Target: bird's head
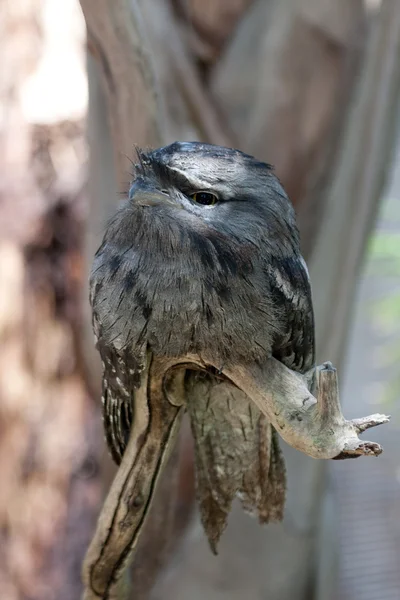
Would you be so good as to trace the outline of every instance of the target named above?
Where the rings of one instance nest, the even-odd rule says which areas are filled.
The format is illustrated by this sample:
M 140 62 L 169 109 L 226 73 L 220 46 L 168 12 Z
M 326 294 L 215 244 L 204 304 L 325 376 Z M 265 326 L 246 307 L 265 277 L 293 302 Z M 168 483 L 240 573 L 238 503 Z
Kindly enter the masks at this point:
M 270 166 L 238 150 L 196 142 L 176 142 L 168 146 L 149 152 L 138 151 L 139 163 L 136 167 L 136 177 L 130 188 L 128 205 L 140 219 L 150 218 L 153 224 L 162 223 L 164 228 L 173 222 L 193 231 L 205 234 L 215 231 L 239 242 L 246 240 L 258 247 L 263 239 L 272 242 L 277 234 L 284 240 L 287 226 L 293 235 L 294 212 L 283 189 Z
M 91 283 L 93 307 L 102 315 L 103 336 L 109 335 L 123 345 L 128 335 L 134 346 L 144 335 L 155 352 L 176 356 L 208 349 L 221 360 L 233 360 L 233 356 L 259 357 L 269 352 L 273 338 L 282 333 L 282 289 L 293 296 L 290 276 L 284 273 L 295 271 L 299 254 L 298 237 L 293 208 L 270 166 L 238 150 L 195 142 L 176 142 L 168 146 L 148 152 L 138 151 L 139 163 L 126 201 L 110 222 L 93 264 Z M 271 293 L 271 280 L 275 281 L 276 296 Z

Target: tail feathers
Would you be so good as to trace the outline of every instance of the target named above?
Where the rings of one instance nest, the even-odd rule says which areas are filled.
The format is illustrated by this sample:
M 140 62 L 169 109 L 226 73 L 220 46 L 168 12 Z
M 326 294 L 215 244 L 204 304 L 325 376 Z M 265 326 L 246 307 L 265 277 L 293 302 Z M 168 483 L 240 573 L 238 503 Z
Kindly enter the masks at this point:
M 212 550 L 216 553 L 219 540 L 227 524 L 227 520 L 234 498 L 238 497 L 246 511 L 257 517 L 261 523 L 276 522 L 282 519 L 285 500 L 286 478 L 284 461 L 279 445 L 278 435 L 271 425 L 244 393 L 225 381 L 219 381 L 210 375 L 189 373 L 186 382 L 188 407 L 195 444 L 197 493 L 201 519 Z

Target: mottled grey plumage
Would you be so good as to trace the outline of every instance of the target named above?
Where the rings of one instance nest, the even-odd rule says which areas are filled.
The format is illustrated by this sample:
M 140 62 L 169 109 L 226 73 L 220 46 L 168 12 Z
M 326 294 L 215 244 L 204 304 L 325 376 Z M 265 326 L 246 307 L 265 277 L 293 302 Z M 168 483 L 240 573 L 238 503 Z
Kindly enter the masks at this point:
M 146 351 L 150 350 L 155 356 L 181 357 L 192 354 L 212 356 L 216 367 L 223 372 L 224 366 L 261 361 L 271 354 L 293 370 L 304 372 L 314 365 L 314 325 L 308 273 L 299 248 L 299 238 L 293 209 L 282 187 L 269 166 L 237 150 L 199 143 L 177 143 L 148 153 L 141 152 L 135 180 L 126 201 L 108 225 L 103 242 L 95 257 L 90 281 L 94 329 L 104 368 L 103 394 L 106 438 L 114 459 L 119 462 L 126 444 L 132 419 L 131 398 L 138 385 Z M 209 486 L 216 502 L 224 505 L 226 515 L 232 498 L 237 493 L 245 496 L 244 505 L 251 509 L 251 503 L 261 515 L 268 488 L 249 499 L 256 475 L 246 484 L 246 471 L 258 451 L 260 414 L 254 406 L 255 421 L 246 420 L 229 435 L 230 425 L 224 430 L 224 422 L 210 423 L 209 445 L 219 452 L 220 489 L 226 488 L 226 498 L 222 502 L 217 483 Z M 190 196 L 199 191 L 212 192 L 220 200 L 213 206 L 197 205 Z M 271 427 L 269 460 L 281 461 Z M 197 460 L 198 471 L 212 469 L 212 457 Z M 249 414 L 253 409 L 245 406 L 247 399 L 240 393 L 244 413 Z M 188 380 L 187 390 L 193 389 L 197 375 Z M 188 401 L 192 421 L 196 418 L 196 409 Z M 237 458 L 241 451 L 246 455 L 242 465 Z M 219 402 L 213 387 L 209 395 Z M 199 434 L 199 424 L 195 422 L 193 432 Z M 253 435 L 250 447 L 246 438 Z
M 233 499 L 238 496 L 246 512 L 258 517 L 261 523 L 275 522 L 282 519 L 284 506 L 286 481 L 284 462 L 279 446 L 278 435 L 266 418 L 253 403 L 249 401 L 245 394 L 227 381 L 221 381 L 209 374 L 197 373 L 189 373 L 186 383 L 187 403 L 195 444 L 195 454 L 197 481 L 197 494 L 202 522 L 207 534 L 212 550 L 216 553 L 217 544 L 227 522 Z

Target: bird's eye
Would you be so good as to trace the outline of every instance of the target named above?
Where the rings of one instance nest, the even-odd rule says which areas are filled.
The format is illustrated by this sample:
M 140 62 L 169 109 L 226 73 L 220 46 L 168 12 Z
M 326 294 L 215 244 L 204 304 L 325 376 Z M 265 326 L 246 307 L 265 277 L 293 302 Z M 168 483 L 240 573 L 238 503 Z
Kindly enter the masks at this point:
M 208 192 L 201 191 L 195 193 L 190 196 L 193 202 L 200 205 L 205 206 L 213 206 L 217 204 L 218 200 L 217 196 L 212 193 Z

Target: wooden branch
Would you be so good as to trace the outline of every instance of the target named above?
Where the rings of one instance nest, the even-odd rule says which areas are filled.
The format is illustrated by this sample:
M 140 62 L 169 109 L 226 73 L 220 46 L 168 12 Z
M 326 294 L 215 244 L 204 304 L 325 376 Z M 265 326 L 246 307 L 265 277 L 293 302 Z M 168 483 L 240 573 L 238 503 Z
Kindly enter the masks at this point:
M 349 457 L 356 455 L 378 455 L 383 451 L 379 444 L 358 440 L 358 434 L 370 428 L 389 422 L 390 416 L 377 414 L 348 421 L 343 416 L 340 404 L 337 371 L 329 361 L 303 375 L 289 369 L 279 361 L 271 357 L 261 364 L 240 365 L 224 368 L 222 375 L 244 392 L 258 407 L 288 444 L 311 457 L 321 459 L 332 459 L 343 453 Z M 194 368 L 218 371 L 218 363 L 208 356 L 189 355 L 182 360 L 170 359 L 163 364 L 164 372 L 176 368 Z
M 224 368 L 223 375 L 244 392 L 270 421 L 281 436 L 289 445 L 313 458 L 324 459 L 331 459 L 341 455 L 342 458 L 358 455 L 378 455 L 383 451 L 379 444 L 359 440 L 358 434 L 368 429 L 389 422 L 390 416 L 375 414 L 364 418 L 347 421 L 342 414 L 339 399 L 337 371 L 329 361 L 303 375 L 290 370 L 279 361 L 271 357 L 262 364 L 240 365 Z M 186 360 L 200 368 L 217 370 L 216 362 L 210 357 L 188 356 Z M 183 366 L 186 361 L 182 361 L 174 366 Z M 186 368 L 190 368 L 190 364 L 185 364 Z
M 379 444 L 360 441 L 357 434 L 373 426 L 388 422 L 389 417 L 378 414 L 352 421 L 344 420 L 339 401 L 337 373 L 329 362 L 317 368 L 316 372 L 302 376 L 290 370 L 277 360 L 271 358 L 264 364 L 225 370 L 224 374 L 250 397 L 270 420 L 284 440 L 295 448 L 314 458 L 331 459 L 341 455 L 342 458 L 357 455 L 378 455 L 383 451 Z M 308 386 L 311 378 L 314 395 L 310 392 Z
M 208 369 L 215 366 L 212 360 L 196 356 L 189 356 L 181 360 L 175 359 L 155 360 L 144 372 L 140 388 L 135 395 L 134 407 L 135 417 L 127 449 L 100 516 L 96 532 L 86 557 L 83 572 L 85 587 L 84 600 L 94 600 L 100 598 L 111 600 L 125 600 L 128 596 L 128 583 L 125 575 L 147 516 L 157 482 L 177 432 L 183 410 L 183 381 L 181 376 L 177 377 L 178 386 L 165 387 L 166 374 L 176 369 L 181 375 L 184 368 Z M 262 365 L 237 366 L 224 370 L 224 376 L 242 390 L 269 420 L 287 443 L 314 458 L 347 458 L 360 455 L 378 455 L 383 451 L 378 443 L 359 441 L 358 434 L 371 427 L 388 422 L 389 417 L 377 414 L 347 422 L 341 412 L 338 395 L 337 373 L 329 362 L 303 376 L 290 370 L 274 358 L 270 358 Z M 318 398 L 309 391 L 310 386 Z
M 174 445 L 170 453 L 166 451 L 167 457 L 158 481 L 156 491 L 149 507 L 148 514 L 138 537 L 139 543 L 135 548 L 132 566 L 130 570 L 131 586 L 134 600 L 148 600 L 156 580 L 159 578 L 168 561 L 173 555 L 176 545 L 180 541 L 180 537 L 177 533 L 176 519 L 181 503 L 179 484 L 180 471 L 182 426 L 176 439 L 171 440 Z
M 163 390 L 164 371 L 157 371 L 157 365 L 155 362 L 144 371 L 140 388 L 135 395 L 134 406 L 135 416 L 128 445 L 98 521 L 97 529 L 86 556 L 83 568 L 83 578 L 85 587 L 84 600 L 94 600 L 100 598 L 120 600 L 128 598 L 129 583 L 126 574 L 148 513 L 159 478 L 176 436 L 183 411 L 181 405 L 175 406 L 166 400 Z

